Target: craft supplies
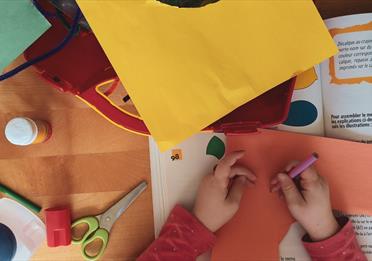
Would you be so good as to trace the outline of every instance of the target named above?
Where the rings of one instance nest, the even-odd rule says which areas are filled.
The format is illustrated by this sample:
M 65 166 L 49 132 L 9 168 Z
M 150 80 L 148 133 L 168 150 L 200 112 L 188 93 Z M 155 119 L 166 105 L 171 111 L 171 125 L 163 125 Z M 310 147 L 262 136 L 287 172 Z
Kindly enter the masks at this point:
M 224 0 L 197 8 L 179 8 L 154 0 L 118 1 L 114 0 L 98 1 L 77 0 L 78 3 L 106 54 L 116 71 L 151 134 L 157 142 L 161 151 L 167 150 L 254 98 L 336 53 L 337 49 L 315 6 L 313 1 L 234 1 Z
M 7 65 L 8 65 L 17 57 L 29 46 L 41 36 L 50 26 L 48 22 L 32 4 L 30 0 L 18 0 L 16 1 L 0 1 L 0 41 L 1 45 L 0 52 L 0 74 Z
M 13 258 L 15 254 L 17 248 L 17 244 L 16 239 L 12 231 L 5 225 L 1 223 L 0 224 L 0 260 L 5 261 L 11 261 Z
M 4 224 L 11 230 L 14 235 L 16 239 L 17 244 L 17 248 L 14 256 L 12 260 L 29 260 L 37 248 L 44 242 L 45 238 L 45 226 L 39 217 L 23 206 L 15 201 L 7 198 L 2 198 L 0 201 L 0 223 Z
M 74 229 L 81 225 L 85 224 L 88 225 L 88 230 L 80 238 L 76 238 L 73 236 L 72 242 L 75 244 L 81 244 L 81 249 L 83 257 L 87 260 L 98 260 L 103 254 L 107 246 L 109 239 L 109 234 L 111 229 L 114 224 L 120 217 L 123 213 L 142 193 L 147 187 L 147 182 L 143 181 L 135 188 L 116 203 L 103 213 L 99 215 L 95 216 L 89 216 L 81 218 L 75 221 L 72 225 L 72 229 Z M 86 252 L 87 248 L 92 242 L 98 240 L 102 242 L 101 246 L 94 256 Z
M 44 53 L 40 53 L 37 57 L 35 57 L 31 60 L 29 60 L 18 66 L 6 72 L 0 76 L 0 81 L 5 80 L 15 75 L 31 66 L 41 62 L 53 56 L 62 50 L 73 38 L 75 34 L 79 28 L 79 22 L 82 16 L 80 9 L 77 9 L 76 14 L 70 27 L 68 32 L 62 41 L 58 43 L 58 45 L 51 47 L 46 51 Z M 60 12 L 50 13 L 42 9 L 40 5 L 34 0 L 32 1 L 36 8 L 46 16 L 54 17 L 58 17 L 64 21 L 63 16 Z M 20 2 L 22 1 L 17 1 Z
M 16 117 L 8 122 L 5 128 L 5 135 L 8 141 L 14 145 L 25 146 L 42 143 L 47 141 L 51 137 L 52 131 L 51 126 L 48 122 L 41 120 L 33 120 L 29 118 L 23 117 Z
M 107 97 L 115 87 L 118 80 L 117 76 L 96 38 L 93 34 L 78 34 L 70 45 L 59 53 L 49 59 L 34 65 L 43 78 L 52 83 L 58 89 L 62 91 L 72 93 L 89 105 L 96 111 L 118 127 L 140 134 L 149 135 L 149 131 L 140 117 L 122 109 Z M 294 84 L 294 80 L 289 80 L 281 84 L 254 100 L 240 107 L 225 117 L 205 128 L 205 130 L 209 130 L 219 132 L 243 132 L 258 127 L 270 127 L 274 124 L 281 122 L 287 118 L 288 106 L 291 97 Z M 26 60 L 32 60 L 48 50 L 52 46 L 58 43 L 61 38 L 65 35 L 65 29 L 58 19 L 52 18 L 47 18 L 54 26 L 29 48 L 26 50 L 25 55 Z M 111 83 L 113 87 L 103 90 L 102 86 Z M 40 1 L 41 4 L 47 8 L 47 3 Z M 125 98 L 126 102 L 129 96 Z
M 290 171 L 288 175 L 293 179 L 295 178 L 307 169 L 316 162 L 319 158 L 318 154 L 316 153 L 312 153 L 307 159 L 300 163 Z
M 45 210 L 45 221 L 46 225 L 47 243 L 48 247 L 66 246 L 71 244 L 71 216 L 69 208 L 62 208 L 56 207 L 58 208 L 50 208 Z
M 7 196 L 11 198 L 29 209 L 35 212 L 35 213 L 39 213 L 41 211 L 41 207 L 35 204 L 17 193 L 5 186 L 1 184 L 0 185 L 0 193 L 4 193 Z

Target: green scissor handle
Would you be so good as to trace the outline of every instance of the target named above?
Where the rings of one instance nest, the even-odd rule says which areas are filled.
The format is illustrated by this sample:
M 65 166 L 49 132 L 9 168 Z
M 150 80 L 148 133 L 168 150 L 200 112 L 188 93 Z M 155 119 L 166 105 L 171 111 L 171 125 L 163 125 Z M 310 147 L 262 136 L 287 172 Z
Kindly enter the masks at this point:
M 97 218 L 95 217 L 84 217 L 75 221 L 71 226 L 72 229 L 82 224 L 86 224 L 88 225 L 88 229 L 85 233 L 81 238 L 75 238 L 73 235 L 72 238 L 72 243 L 75 244 L 81 244 L 95 231 L 99 228 L 99 222 Z
M 88 229 L 85 233 L 81 238 L 76 238 L 72 236 L 72 244 L 82 244 L 81 248 L 83 257 L 87 260 L 93 260 L 91 261 L 97 260 L 101 257 L 108 243 L 109 238 L 109 234 L 107 230 L 99 228 L 99 220 L 95 217 L 86 217 L 78 219 L 74 222 L 71 227 L 72 229 L 82 224 L 88 224 Z M 95 240 L 102 240 L 102 245 L 97 254 L 93 256 L 89 255 L 86 251 L 86 247 Z
M 103 254 L 107 246 L 109 238 L 109 234 L 107 230 L 100 228 L 93 233 L 88 239 L 83 242 L 82 247 L 82 253 L 85 259 L 88 260 L 94 261 L 99 259 Z M 97 254 L 93 256 L 89 255 L 86 251 L 86 247 L 95 240 L 100 240 L 102 241 L 102 245 L 100 249 Z

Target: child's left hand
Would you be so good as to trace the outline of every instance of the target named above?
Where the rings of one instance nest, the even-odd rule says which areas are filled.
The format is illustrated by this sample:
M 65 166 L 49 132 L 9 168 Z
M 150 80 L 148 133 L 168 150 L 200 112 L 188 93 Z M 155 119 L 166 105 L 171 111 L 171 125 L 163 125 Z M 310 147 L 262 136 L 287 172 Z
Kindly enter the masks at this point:
M 199 188 L 193 212 L 196 217 L 209 229 L 213 232 L 215 232 L 232 218 L 239 208 L 240 201 L 244 192 L 245 188 L 254 186 L 256 177 L 251 171 L 241 166 L 236 165 L 236 162 L 244 156 L 244 151 L 237 151 L 226 156 L 217 166 L 214 173 L 205 176 Z

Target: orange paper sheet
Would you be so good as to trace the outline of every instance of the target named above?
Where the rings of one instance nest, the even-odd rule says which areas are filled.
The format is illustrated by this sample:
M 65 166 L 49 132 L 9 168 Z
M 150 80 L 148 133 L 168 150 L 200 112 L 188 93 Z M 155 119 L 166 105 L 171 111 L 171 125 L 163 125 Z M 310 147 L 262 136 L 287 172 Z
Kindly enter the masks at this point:
M 284 168 L 290 160 L 302 160 L 313 152 L 319 152 L 320 158 L 315 165 L 321 175 L 325 176 L 330 185 L 332 197 L 332 208 L 351 214 L 367 214 L 372 215 L 372 145 L 320 137 L 311 136 L 268 130 L 259 130 L 260 133 L 228 137 L 228 151 L 239 150 L 245 150 L 246 154 L 241 163 L 255 172 L 258 177 L 258 181 L 255 188 L 247 190 L 242 200 L 240 209 L 235 217 L 219 231 L 217 243 L 213 251 L 212 260 L 278 260 L 278 245 L 293 221 L 284 202 L 278 198 L 277 194 L 270 194 L 269 189 L 270 178 Z

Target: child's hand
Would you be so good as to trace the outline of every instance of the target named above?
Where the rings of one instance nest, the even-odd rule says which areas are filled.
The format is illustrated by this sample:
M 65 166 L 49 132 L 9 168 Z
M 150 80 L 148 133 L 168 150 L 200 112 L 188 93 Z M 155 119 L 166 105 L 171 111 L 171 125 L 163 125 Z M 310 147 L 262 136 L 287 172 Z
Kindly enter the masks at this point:
M 325 179 L 319 175 L 314 168 L 310 168 L 302 173 L 300 177 L 301 191 L 299 191 L 293 180 L 286 173 L 280 173 L 271 181 L 271 191 L 274 192 L 281 190 L 284 196 L 288 206 L 288 208 L 292 215 L 305 229 L 313 241 L 320 241 L 329 237 L 337 233 L 340 228 L 332 212 L 330 200 L 330 194 L 328 185 Z M 297 163 L 293 163 L 288 166 L 286 170 L 288 173 Z
M 238 151 L 228 155 L 216 166 L 214 173 L 205 176 L 199 188 L 193 212 L 196 217 L 209 229 L 214 232 L 221 227 L 232 218 L 239 208 L 240 201 L 244 191 L 247 186 L 253 186 L 256 179 L 256 177 L 252 172 L 245 168 L 234 164 L 244 156 L 244 152 Z

